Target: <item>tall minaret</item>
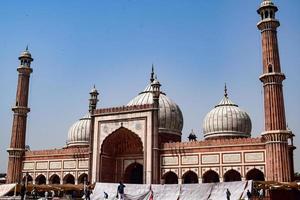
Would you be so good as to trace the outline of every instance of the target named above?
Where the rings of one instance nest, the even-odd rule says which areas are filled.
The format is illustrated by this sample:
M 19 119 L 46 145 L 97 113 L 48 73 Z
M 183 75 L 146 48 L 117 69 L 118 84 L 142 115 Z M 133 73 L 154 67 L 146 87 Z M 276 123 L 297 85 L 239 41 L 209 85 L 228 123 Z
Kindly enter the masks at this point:
M 290 131 L 287 131 L 286 124 L 284 103 L 282 83 L 286 76 L 281 71 L 278 46 L 277 33 L 277 29 L 280 25 L 279 21 L 275 18 L 275 14 L 278 10 L 278 9 L 271 0 L 264 0 L 257 11 L 261 17 L 261 21 L 256 25 L 261 32 L 262 38 L 262 49 L 263 73 L 260 77 L 264 88 L 264 101 L 265 123 L 265 130 L 262 135 L 266 142 L 266 180 L 271 181 L 291 181 L 288 146 L 288 139 L 290 136 Z
M 152 114 L 152 163 L 152 183 L 155 184 L 159 184 L 160 182 L 160 169 L 160 164 L 159 145 L 159 105 L 160 89 L 161 85 L 157 79 L 157 77 L 154 77 L 156 78 L 152 80 L 151 86 L 153 90 L 153 106 L 154 108 Z M 153 73 L 153 67 L 152 69 L 152 75 Z
M 26 126 L 27 120 L 27 113 L 31 110 L 28 108 L 28 104 L 29 84 L 30 74 L 32 73 L 32 69 L 30 65 L 33 60 L 27 46 L 26 51 L 22 52 L 19 58 L 20 64 L 17 70 L 19 72 L 17 89 L 15 106 L 11 109 L 14 113 L 13 118 L 13 122 L 11 140 L 10 146 L 7 150 L 9 154 L 8 166 L 7 175 L 7 183 L 13 183 L 20 182 L 22 178 L 22 163 L 23 157 L 25 150 Z

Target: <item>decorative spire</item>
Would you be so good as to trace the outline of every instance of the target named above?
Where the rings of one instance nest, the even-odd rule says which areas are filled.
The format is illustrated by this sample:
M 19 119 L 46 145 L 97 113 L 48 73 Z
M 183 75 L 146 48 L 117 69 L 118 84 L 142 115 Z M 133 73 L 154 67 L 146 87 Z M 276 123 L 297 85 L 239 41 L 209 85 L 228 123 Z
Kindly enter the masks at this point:
M 27 45 L 25 50 L 28 51 L 28 45 Z
M 227 88 L 226 84 L 225 82 L 224 92 L 224 96 L 227 97 L 228 97 Z
M 154 80 L 154 65 L 152 63 L 152 68 L 150 82 L 152 83 Z

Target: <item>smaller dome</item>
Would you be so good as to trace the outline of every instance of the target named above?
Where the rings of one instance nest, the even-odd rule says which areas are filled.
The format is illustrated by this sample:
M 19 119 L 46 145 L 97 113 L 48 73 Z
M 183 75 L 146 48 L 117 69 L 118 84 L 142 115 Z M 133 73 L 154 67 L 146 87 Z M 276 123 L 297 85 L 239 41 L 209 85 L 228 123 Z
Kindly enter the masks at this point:
M 268 6 L 274 6 L 274 2 L 273 4 L 272 0 L 265 0 L 261 3 L 261 7 Z
M 215 108 L 208 113 L 205 118 L 203 124 L 203 131 L 205 139 L 218 138 L 223 138 L 244 137 L 251 137 L 251 126 L 252 128 L 251 120 L 249 116 L 246 112 L 241 109 L 228 98 L 226 87 L 225 89 L 225 94 L 223 98 L 219 104 L 215 106 Z
M 20 54 L 19 59 L 22 58 L 27 57 L 28 58 L 32 58 L 31 54 L 28 49 L 28 45 L 25 50 Z
M 89 113 L 82 118 L 78 121 L 73 124 L 70 128 L 68 132 L 67 145 L 68 147 L 73 146 L 78 146 L 89 145 L 89 141 L 91 117 Z
M 95 86 L 96 85 L 94 85 L 90 92 L 90 94 L 96 93 L 99 94 Z

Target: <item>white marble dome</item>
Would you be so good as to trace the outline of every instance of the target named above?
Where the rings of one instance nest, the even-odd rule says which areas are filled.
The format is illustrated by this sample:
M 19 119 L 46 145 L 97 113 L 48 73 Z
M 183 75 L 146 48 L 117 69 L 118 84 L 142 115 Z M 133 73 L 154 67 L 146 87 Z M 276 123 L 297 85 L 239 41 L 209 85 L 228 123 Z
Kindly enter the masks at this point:
M 203 126 L 204 139 L 223 138 L 249 137 L 251 137 L 251 130 L 252 126 L 250 117 L 246 112 L 241 109 L 228 98 L 227 93 L 225 93 L 224 97 L 218 105 L 208 113 L 204 119 Z
M 181 111 L 178 105 L 171 100 L 171 99 L 167 97 L 165 93 L 161 91 L 160 93 L 159 102 L 159 132 L 162 133 L 166 133 L 173 134 L 181 136 L 181 132 L 183 127 L 183 116 Z M 127 106 L 139 105 L 148 104 L 152 104 L 153 102 L 153 88 L 150 83 L 145 89 L 143 92 L 142 92 L 128 103 Z
M 67 147 L 76 146 L 80 146 L 89 145 L 89 137 L 91 118 L 90 114 L 88 113 L 82 118 L 78 121 L 73 124 L 70 128 L 68 132 L 67 145 Z

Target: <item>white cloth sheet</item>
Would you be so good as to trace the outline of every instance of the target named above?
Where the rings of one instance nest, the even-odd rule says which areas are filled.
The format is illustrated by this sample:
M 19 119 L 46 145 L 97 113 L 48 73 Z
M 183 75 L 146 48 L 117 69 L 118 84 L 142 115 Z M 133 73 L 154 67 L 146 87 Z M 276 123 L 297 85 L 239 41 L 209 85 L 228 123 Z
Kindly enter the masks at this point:
M 212 183 L 209 183 L 205 184 L 185 184 L 181 185 L 181 190 L 179 198 L 181 200 L 207 200 L 210 195 L 214 184 Z
M 204 184 L 173 184 L 158 185 L 138 184 L 125 184 L 124 193 L 125 191 L 125 200 L 149 200 L 152 193 L 153 196 L 153 200 L 226 200 L 226 192 L 227 188 L 231 193 L 230 198 L 232 200 L 245 199 L 247 196 L 247 190 L 252 191 L 252 181 L 238 181 L 236 182 L 208 183 Z M 104 192 L 108 194 L 108 200 L 116 200 L 117 193 L 118 183 L 96 183 L 94 190 L 91 196 L 91 200 L 105 200 L 104 196 Z

